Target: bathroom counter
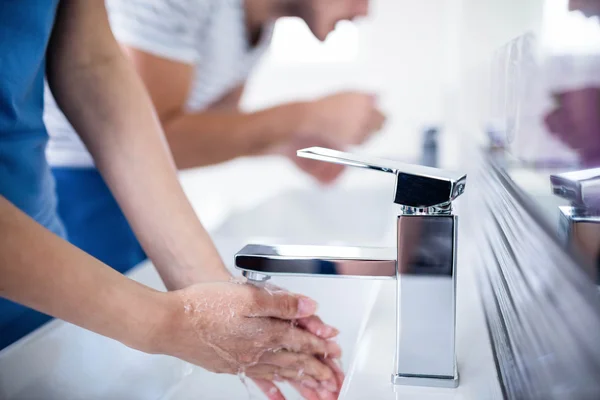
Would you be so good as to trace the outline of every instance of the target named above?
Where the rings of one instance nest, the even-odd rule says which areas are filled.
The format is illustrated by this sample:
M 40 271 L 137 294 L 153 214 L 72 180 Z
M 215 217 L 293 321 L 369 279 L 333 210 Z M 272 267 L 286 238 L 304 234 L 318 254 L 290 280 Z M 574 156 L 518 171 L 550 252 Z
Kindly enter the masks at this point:
M 237 377 L 210 373 L 171 357 L 141 353 L 111 340 L 64 322 L 55 320 L 0 353 L 0 399 L 52 400 L 57 399 L 191 399 L 226 400 L 248 398 L 248 390 Z M 274 283 L 315 298 L 320 303 L 319 314 L 324 320 L 340 329 L 339 343 L 344 352 L 343 363 L 348 374 L 341 399 L 401 399 L 493 399 L 501 397 L 488 337 L 475 283 L 466 260 L 461 261 L 468 252 L 468 240 L 462 240 L 459 249 L 457 344 L 460 385 L 458 389 L 430 389 L 399 386 L 395 395 L 390 380 L 394 354 L 395 301 L 394 282 L 322 278 L 276 278 Z M 372 187 L 357 189 L 342 188 L 320 191 L 300 189 L 288 191 L 263 202 L 251 209 L 242 209 L 233 213 L 211 233 L 224 260 L 231 266 L 234 253 L 248 242 L 315 244 L 337 244 L 389 246 L 395 243 L 395 217 L 397 210 L 390 200 L 389 185 L 372 182 Z M 162 284 L 151 263 L 147 262 L 134 269 L 128 276 L 146 285 L 162 290 Z M 288 400 L 299 399 L 298 394 L 288 387 L 283 388 Z M 255 399 L 262 398 L 253 385 L 248 386 Z
M 109 399 L 190 399 L 225 400 L 249 398 L 247 390 L 236 376 L 213 374 L 172 357 L 145 354 L 127 347 L 119 343 L 62 321 L 54 320 L 0 353 L 0 399 L 30 400 Z M 367 312 L 362 299 L 374 298 L 376 286 L 373 282 L 347 280 L 339 283 L 320 279 L 310 280 L 277 280 L 291 290 L 310 295 L 320 303 L 320 315 L 342 331 L 338 340 L 345 353 L 344 364 L 349 365 L 349 357 L 360 327 L 362 318 Z M 134 280 L 160 289 L 162 285 L 151 263 L 144 263 L 129 274 Z M 290 400 L 300 398 L 291 388 L 286 387 L 285 392 Z M 249 386 L 254 399 L 262 398 L 256 388 Z
M 402 386 L 393 386 L 390 381 L 394 363 L 395 335 L 395 306 L 396 302 L 395 281 L 381 281 L 373 305 L 367 314 L 352 357 L 353 361 L 347 373 L 348 378 L 342 392 L 341 400 L 361 400 L 365 399 L 390 400 L 410 399 L 419 400 L 466 400 L 475 399 L 490 400 L 503 398 L 496 370 L 491 346 L 474 274 L 467 263 L 469 251 L 475 251 L 468 247 L 468 240 L 461 240 L 461 247 L 459 253 L 457 292 L 457 321 L 456 336 L 457 360 L 459 375 L 459 387 L 455 389 Z

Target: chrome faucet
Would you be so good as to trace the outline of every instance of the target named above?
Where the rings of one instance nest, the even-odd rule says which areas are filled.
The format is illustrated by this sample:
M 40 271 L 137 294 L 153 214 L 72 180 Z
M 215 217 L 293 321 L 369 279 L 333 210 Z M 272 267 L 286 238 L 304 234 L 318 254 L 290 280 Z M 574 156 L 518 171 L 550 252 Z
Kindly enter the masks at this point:
M 599 263 L 600 253 L 600 168 L 590 169 L 551 175 L 552 192 L 556 195 L 570 201 L 570 206 L 560 206 L 560 233 L 566 245 L 575 250 L 587 259 L 587 271 L 596 284 L 600 284 L 600 267 Z
M 455 388 L 459 385 L 455 350 L 457 217 L 452 214 L 452 202 L 465 191 L 466 175 L 453 173 L 438 169 L 355 155 L 322 148 L 310 148 L 298 151 L 300 157 L 364 168 L 396 175 L 394 202 L 401 205 L 397 223 L 397 246 L 393 248 L 374 248 L 331 246 L 261 245 L 248 245 L 235 255 L 235 265 L 247 279 L 256 283 L 264 282 L 274 275 L 322 276 L 397 280 L 396 319 L 397 336 L 394 372 L 392 378 L 393 384 Z

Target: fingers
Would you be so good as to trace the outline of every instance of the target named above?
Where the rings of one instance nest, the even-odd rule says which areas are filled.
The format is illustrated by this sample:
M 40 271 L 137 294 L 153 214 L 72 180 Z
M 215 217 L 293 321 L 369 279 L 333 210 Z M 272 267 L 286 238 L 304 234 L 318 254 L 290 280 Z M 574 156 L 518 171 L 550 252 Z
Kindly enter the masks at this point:
M 346 170 L 345 166 L 336 164 L 327 164 L 327 168 L 324 168 L 321 172 L 318 178 L 319 182 L 326 185 L 330 184 L 337 180 L 341 174 Z
M 330 392 L 325 389 L 321 388 L 314 389 L 307 387 L 300 383 L 291 381 L 290 385 L 296 389 L 304 399 L 309 400 L 338 400 L 338 394 Z
M 343 165 L 326 163 L 309 160 L 311 163 L 296 163 L 303 171 L 309 174 L 320 183 L 324 185 L 327 185 L 332 183 L 345 171 L 345 167 Z
M 336 400 L 338 396 L 338 389 L 327 389 L 326 387 L 310 377 L 294 378 L 290 371 L 291 370 L 279 369 L 276 367 L 263 364 L 259 364 L 246 370 L 246 374 L 252 378 L 257 385 L 267 396 L 271 400 L 280 400 L 284 398 L 280 391 L 272 381 L 276 379 L 279 380 L 289 374 L 288 381 L 302 396 L 305 400 Z
M 373 108 L 365 119 L 361 128 L 360 133 L 353 144 L 361 144 L 374 134 L 381 130 L 386 120 L 385 115 L 381 111 L 376 108 Z
M 375 132 L 381 130 L 387 118 L 386 117 L 380 110 L 376 109 L 374 109 L 371 117 L 370 126 L 372 131 Z
M 271 381 L 263 379 L 253 379 L 254 382 L 261 391 L 267 396 L 268 400 L 286 400 L 285 398 L 277 386 Z
M 339 358 L 341 357 L 341 350 L 338 344 L 332 341 L 328 341 L 318 337 L 315 335 L 302 329 L 295 328 L 291 328 L 286 330 L 282 337 L 280 338 L 281 342 L 280 345 L 286 349 L 294 352 L 301 353 L 324 356 L 324 357 Z M 286 322 L 276 321 L 279 322 L 284 323 Z
M 345 379 L 345 375 L 342 369 L 338 364 L 338 360 L 334 360 L 329 358 L 322 359 L 322 361 L 333 371 L 336 378 L 336 382 L 338 387 L 338 389 L 340 392 Z
M 254 380 L 256 379 L 270 381 L 280 381 L 284 380 L 297 381 L 308 387 L 317 388 L 325 388 L 325 386 L 329 387 L 333 391 L 337 390 L 328 383 L 327 385 L 323 385 L 313 378 L 309 376 L 300 374 L 302 371 L 286 368 L 282 368 L 274 365 L 264 364 L 261 363 L 251 367 L 248 367 L 245 371 L 246 375 Z
M 306 400 L 321 400 L 321 399 L 317 392 L 317 389 L 313 388 L 311 388 L 299 382 L 291 381 L 290 380 L 290 385 Z
M 327 325 L 317 316 L 313 316 L 305 318 L 299 319 L 297 321 L 298 326 L 324 339 L 330 339 L 338 335 L 339 331 L 335 328 L 331 326 Z
M 289 320 L 308 317 L 314 314 L 317 309 L 317 303 L 313 300 L 307 297 L 283 291 L 271 292 L 258 288 L 252 288 L 252 295 L 248 307 L 248 317 L 270 317 Z
M 320 360 L 313 356 L 307 354 L 295 353 L 286 351 L 276 352 L 277 353 L 269 352 L 264 354 L 260 359 L 260 363 L 280 367 L 280 368 L 298 371 L 297 379 L 304 376 L 309 376 L 319 381 L 329 381 L 334 383 L 333 387 L 330 385 L 331 390 L 337 390 L 335 370 Z

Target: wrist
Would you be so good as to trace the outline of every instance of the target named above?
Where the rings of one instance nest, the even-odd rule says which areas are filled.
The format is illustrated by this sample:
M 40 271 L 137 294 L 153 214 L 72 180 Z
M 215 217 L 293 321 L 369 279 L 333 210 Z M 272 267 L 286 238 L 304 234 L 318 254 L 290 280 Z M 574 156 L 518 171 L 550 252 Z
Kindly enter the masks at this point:
M 219 258 L 213 263 L 210 262 L 203 266 L 197 264 L 191 265 L 171 265 L 170 268 L 157 268 L 161 277 L 166 287 L 169 291 L 182 289 L 198 283 L 215 282 L 228 282 L 232 276 Z
M 303 102 L 299 102 L 291 104 L 289 121 L 291 122 L 291 127 L 290 132 L 292 132 L 292 138 L 304 138 L 313 136 L 320 131 L 321 119 L 317 101 L 307 101 Z
M 189 231 L 182 231 L 179 240 L 171 242 L 167 249 L 159 254 L 160 258 L 153 257 L 152 260 L 167 289 L 171 291 L 185 288 L 191 285 L 198 283 L 220 281 L 228 281 L 231 277 L 209 235 L 199 223 L 193 225 L 193 229 L 200 226 L 201 230 Z
M 137 349 L 150 354 L 161 354 L 168 355 L 184 359 L 189 355 L 189 348 L 181 347 L 182 343 L 179 339 L 180 335 L 186 336 L 186 332 L 195 329 L 195 325 L 200 321 L 196 318 L 202 318 L 201 314 L 191 319 L 192 304 L 186 290 L 178 290 L 170 292 L 160 292 L 156 297 L 153 306 L 152 314 L 148 316 L 147 328 L 146 333 L 142 338 L 142 346 Z
M 172 303 L 166 292 L 161 292 L 145 287 L 145 293 L 138 293 L 134 301 L 128 302 L 124 320 L 125 324 L 123 331 L 123 336 L 117 339 L 127 346 L 148 353 L 155 354 L 160 352 L 160 348 L 158 345 L 162 340 L 163 333 L 163 328 L 171 315 Z
M 147 304 L 152 307 L 147 315 L 144 334 L 140 336 L 137 346 L 130 346 L 147 353 L 152 354 L 161 354 L 177 356 L 179 352 L 174 348 L 176 340 L 172 340 L 178 330 L 183 328 L 186 316 L 186 303 L 179 290 L 172 292 L 157 292 L 152 301 Z

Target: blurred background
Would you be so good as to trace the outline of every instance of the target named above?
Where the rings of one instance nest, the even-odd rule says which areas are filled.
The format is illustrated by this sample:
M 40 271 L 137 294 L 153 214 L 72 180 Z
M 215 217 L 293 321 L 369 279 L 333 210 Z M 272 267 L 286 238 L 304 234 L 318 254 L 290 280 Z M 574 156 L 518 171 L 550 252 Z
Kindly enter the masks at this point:
M 511 144 L 513 153 L 524 159 L 553 157 L 576 162 L 576 155 L 547 133 L 543 123 L 543 113 L 553 105 L 547 82 L 557 85 L 567 75 L 566 69 L 578 68 L 579 73 L 570 75 L 582 77 L 579 70 L 587 68 L 593 71 L 600 51 L 600 25 L 597 20 L 568 10 L 568 0 L 372 0 L 370 17 L 355 23 L 342 22 L 324 43 L 317 42 L 303 22 L 296 19 L 283 19 L 277 23 L 272 46 L 251 77 L 243 101 L 244 110 L 256 110 L 286 101 L 312 98 L 342 89 L 359 89 L 373 91 L 389 120 L 382 131 L 358 151 L 412 162 L 420 157 L 424 130 L 431 126 L 440 128 L 440 164 L 447 166 L 457 165 L 469 147 L 487 141 L 486 132 L 494 131 Z M 232 211 L 251 207 L 276 194 L 289 189 L 317 185 L 285 159 L 278 157 L 240 159 L 217 166 L 181 172 L 182 180 L 195 208 L 209 229 L 214 228 Z M 335 185 L 353 187 L 377 184 L 378 174 L 365 175 L 349 169 Z

